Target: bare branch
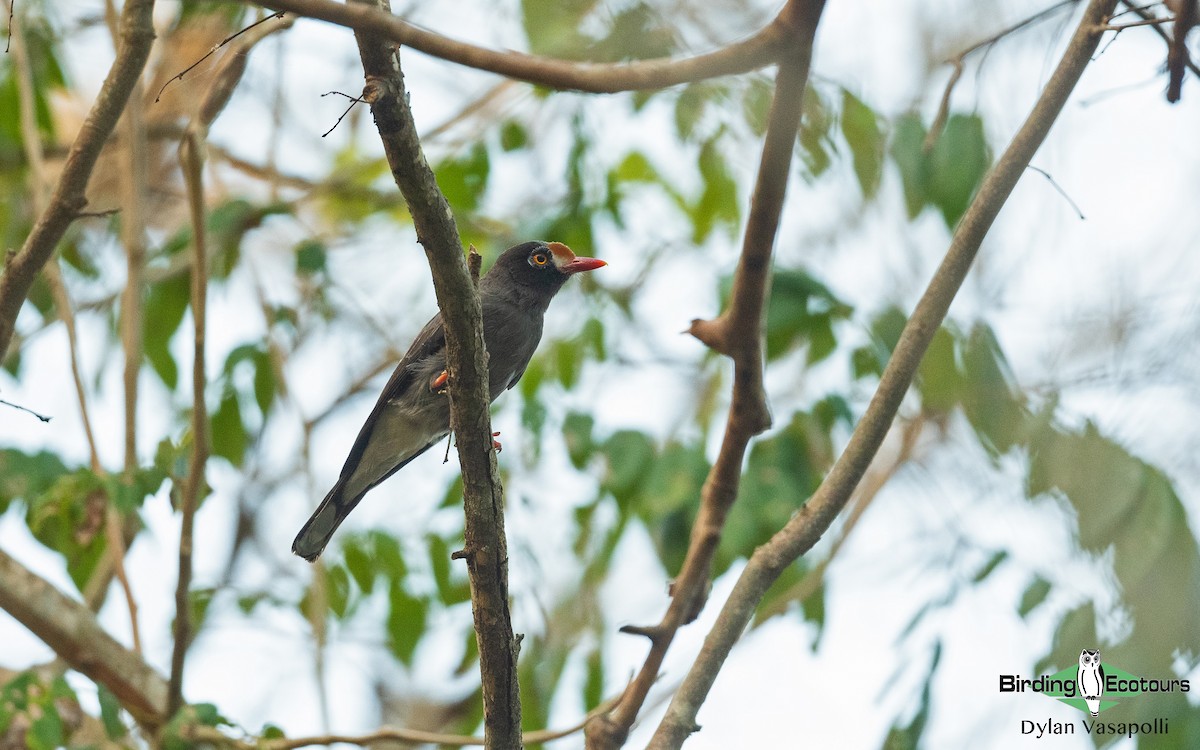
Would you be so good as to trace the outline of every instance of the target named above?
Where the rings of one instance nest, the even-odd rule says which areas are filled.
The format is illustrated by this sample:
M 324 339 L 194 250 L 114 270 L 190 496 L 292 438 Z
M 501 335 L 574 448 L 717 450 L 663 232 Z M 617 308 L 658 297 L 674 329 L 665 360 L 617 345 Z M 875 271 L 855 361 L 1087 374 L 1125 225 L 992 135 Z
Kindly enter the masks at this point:
M 259 26 L 273 19 L 283 18 L 284 13 L 279 12 L 263 18 L 226 37 L 216 44 L 203 56 L 176 75 L 171 77 L 163 84 L 155 98 L 155 103 L 159 102 L 167 87 L 175 81 L 182 81 L 186 74 L 193 70 L 205 60 L 231 41 Z M 259 38 L 275 31 L 277 28 L 267 30 L 266 34 L 262 34 Z M 240 81 L 240 73 L 235 77 Z
M 47 423 L 51 421 L 52 417 L 40 413 L 21 405 L 10 402 L 6 400 L 0 399 L 0 404 L 17 410 L 25 412 L 35 417 L 42 422 Z
M 741 636 L 763 594 L 785 568 L 812 547 L 840 512 L 875 456 L 912 381 L 921 360 L 966 275 L 987 231 L 1044 139 L 1097 48 L 1101 35 L 1096 28 L 1115 7 L 1117 0 L 1091 0 L 1068 47 L 1035 106 L 999 161 L 987 176 L 957 228 L 945 258 L 913 312 L 882 375 L 878 389 L 841 456 L 812 497 L 776 535 L 753 554 L 731 593 L 693 666 L 676 693 L 649 746 L 654 750 L 679 748 L 696 726 L 697 714 L 732 647 Z
M 513 636 L 508 600 L 507 563 L 508 557 L 503 518 L 503 492 L 492 447 L 487 368 L 482 332 L 482 316 L 478 293 L 470 277 L 453 214 L 423 154 L 407 99 L 396 48 L 384 39 L 361 32 L 355 32 L 366 79 L 363 98 L 369 103 L 395 180 L 408 205 L 419 241 L 425 248 L 445 329 L 452 428 L 458 448 L 464 490 L 465 548 L 473 553 L 466 559 L 471 585 L 473 614 L 480 655 L 485 732 L 488 748 L 516 748 L 521 746 L 520 699 L 517 682 L 518 641 Z M 375 0 L 376 15 L 390 15 L 377 9 L 388 5 Z M 344 6 L 357 11 L 362 7 Z
M 770 285 L 771 257 L 786 188 L 811 59 L 813 42 L 825 0 L 791 0 L 780 14 L 797 31 L 780 66 L 741 254 L 728 307 L 715 321 L 694 321 L 690 332 L 706 344 L 733 358 L 735 369 L 732 403 L 722 446 L 702 490 L 701 503 L 683 566 L 672 588 L 672 600 L 661 622 L 653 627 L 627 631 L 651 636 L 651 650 L 629 689 L 628 697 L 611 716 L 597 718 L 587 729 L 589 747 L 605 750 L 622 746 L 647 696 L 678 628 L 696 618 L 705 601 L 713 558 L 728 514 L 736 500 L 743 458 L 750 440 L 771 425 L 763 384 L 763 312 Z
M 109 689 L 137 721 L 153 726 L 163 722 L 167 701 L 167 682 L 141 659 L 112 638 L 84 605 L 69 598 L 0 550 L 0 606 L 46 643 L 74 669 Z
M 114 63 L 71 149 L 47 210 L 41 215 L 20 251 L 9 259 L 0 278 L 0 353 L 6 352 L 14 331 L 15 321 L 36 275 L 52 255 L 56 246 L 68 227 L 86 205 L 85 189 L 100 152 L 113 129 L 145 65 L 154 37 L 152 19 L 153 0 L 128 0 L 123 9 L 121 43 Z
M 1174 103 L 1181 99 L 1182 84 L 1190 57 L 1186 44 L 1186 37 L 1197 21 L 1197 6 L 1195 0 L 1185 0 L 1177 3 L 1178 11 L 1174 19 L 1173 34 L 1170 42 L 1167 63 L 1169 77 L 1167 95 L 1167 102 Z M 1146 19 L 1147 24 L 1154 19 Z
M 208 453 L 208 419 L 205 399 L 206 381 L 205 356 L 207 268 L 203 181 L 203 125 L 197 125 L 189 129 L 180 145 L 179 151 L 187 188 L 195 256 L 192 266 L 191 294 L 194 328 L 192 435 L 193 442 L 192 459 L 183 493 L 181 513 L 182 517 L 179 551 L 178 581 L 175 598 L 176 607 L 168 713 L 172 716 L 182 706 L 182 680 L 185 656 L 192 637 L 190 615 L 189 591 L 192 571 L 193 522 L 200 495 L 205 485 L 205 469 Z
M 781 16 L 752 36 L 712 52 L 684 59 L 658 59 L 616 64 L 577 63 L 514 52 L 500 52 L 457 41 L 411 24 L 389 12 L 356 3 L 341 4 L 330 0 L 253 0 L 257 4 L 271 9 L 286 11 L 352 28 L 451 62 L 550 88 L 598 93 L 666 88 L 677 84 L 751 71 L 770 65 L 787 49 L 793 32 Z

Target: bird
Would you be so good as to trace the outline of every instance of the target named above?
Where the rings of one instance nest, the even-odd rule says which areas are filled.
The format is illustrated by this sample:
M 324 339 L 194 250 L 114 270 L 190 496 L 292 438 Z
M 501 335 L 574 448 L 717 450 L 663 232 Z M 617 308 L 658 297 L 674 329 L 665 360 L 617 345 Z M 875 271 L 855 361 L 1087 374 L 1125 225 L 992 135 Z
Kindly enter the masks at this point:
M 368 492 L 449 434 L 449 406 L 447 394 L 446 338 L 440 312 L 424 325 L 395 369 L 354 441 L 336 482 L 297 535 L 292 546 L 293 553 L 313 563 L 320 556 L 341 523 Z M 488 355 L 490 401 L 519 382 L 542 336 L 544 315 L 551 301 L 570 276 L 608 265 L 603 260 L 577 256 L 564 243 L 532 241 L 513 246 L 503 252 L 479 282 L 484 342 Z
M 1097 717 L 1100 709 L 1101 698 L 1104 691 L 1105 673 L 1101 663 L 1099 650 L 1091 649 L 1083 649 L 1080 654 L 1077 671 L 1077 681 L 1078 693 L 1084 700 L 1090 712 L 1092 717 Z

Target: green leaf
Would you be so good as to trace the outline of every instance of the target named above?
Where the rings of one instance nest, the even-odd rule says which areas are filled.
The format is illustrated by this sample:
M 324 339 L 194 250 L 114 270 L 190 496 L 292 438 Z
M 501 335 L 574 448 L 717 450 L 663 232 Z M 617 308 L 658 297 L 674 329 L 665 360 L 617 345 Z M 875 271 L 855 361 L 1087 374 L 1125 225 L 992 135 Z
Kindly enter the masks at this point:
M 834 147 L 829 133 L 834 121 L 828 105 L 813 86 L 808 86 L 805 90 L 801 123 L 797 138 L 800 149 L 800 154 L 809 178 L 817 178 L 826 171 L 832 163 L 829 150 Z
M 448 159 L 439 164 L 435 171 L 437 182 L 451 206 L 457 211 L 471 213 L 477 210 L 487 186 L 490 164 L 488 152 L 485 144 L 477 143 L 469 152 L 459 158 Z
M 854 309 L 841 301 L 823 284 L 804 271 L 796 270 L 780 270 L 773 273 L 770 298 L 768 302 L 766 328 L 766 353 L 768 361 L 780 358 L 801 342 L 809 343 L 808 362 L 813 364 L 827 357 L 836 347 L 836 339 L 833 332 L 833 322 L 848 319 Z
M 398 581 L 394 580 L 389 589 L 389 610 L 387 618 L 387 638 L 388 646 L 394 656 L 407 666 L 411 666 L 413 656 L 420 638 L 424 631 L 428 608 L 428 604 L 423 600 L 410 596 Z
M 949 117 L 945 127 L 929 155 L 928 188 L 928 200 L 941 210 L 947 226 L 953 228 L 964 213 L 990 164 L 991 156 L 985 139 L 982 119 L 975 115 L 964 115 L 956 114 Z
M 366 594 L 370 594 L 373 589 L 377 575 L 372 565 L 371 555 L 366 551 L 365 546 L 366 539 L 359 537 L 350 537 L 343 542 L 342 551 L 346 568 L 358 588 Z
M 684 87 L 676 100 L 674 112 L 676 133 L 680 140 L 687 141 L 692 140 L 710 102 L 717 96 L 723 93 L 724 89 L 718 85 L 710 82 L 700 82 L 690 84 Z
M 169 390 L 174 390 L 178 383 L 178 367 L 169 349 L 170 342 L 180 325 L 190 301 L 190 273 L 184 273 L 152 285 L 145 303 L 144 316 L 144 345 L 146 356 L 155 372 Z
M 661 183 L 662 179 L 660 174 L 645 155 L 639 151 L 633 151 L 627 154 L 615 170 L 615 174 L 619 181 L 630 182 Z
M 593 648 L 588 655 L 586 663 L 586 675 L 583 692 L 584 705 L 590 709 L 600 704 L 603 699 L 604 675 L 603 655 L 599 648 Z
M 632 430 L 621 430 L 610 436 L 601 449 L 607 459 L 608 470 L 601 484 L 602 488 L 611 493 L 623 508 L 636 493 L 640 482 L 650 467 L 655 452 L 653 444 L 649 437 L 644 433 Z
M 30 454 L 11 448 L 0 449 L 0 512 L 6 509 L 14 499 L 23 498 L 28 502 L 45 492 L 57 482 L 59 478 L 71 471 L 56 454 L 46 451 Z
M 965 383 L 963 406 L 964 413 L 985 448 L 994 456 L 1000 456 L 1026 438 L 1030 416 L 1007 361 L 991 328 L 981 323 L 974 326 L 967 340 L 962 354 Z
M 120 716 L 121 708 L 116 696 L 104 686 L 97 684 L 101 718 L 107 737 L 111 740 L 119 740 L 127 734 L 127 729 Z
M 530 50 L 534 54 L 567 59 L 582 59 L 591 41 L 579 32 L 579 26 L 596 5 L 595 0 L 521 0 L 522 19 Z
M 243 421 L 237 394 L 230 388 L 225 393 L 216 412 L 211 417 L 211 442 L 213 455 L 226 459 L 236 467 L 241 467 L 249 441 L 247 431 Z
M 705 142 L 700 148 L 698 164 L 703 186 L 700 197 L 690 211 L 693 224 L 693 241 L 698 244 L 704 241 L 717 226 L 723 225 L 732 234 L 737 228 L 740 216 L 736 182 L 731 175 L 726 161 L 713 138 Z
M 41 715 L 33 720 L 26 735 L 29 750 L 55 750 L 64 745 L 64 729 L 62 720 L 54 703 L 48 702 L 41 706 Z
M 957 349 L 954 335 L 944 326 L 936 331 L 928 349 L 920 364 L 918 372 L 918 387 L 921 394 L 923 407 L 931 411 L 945 413 L 961 402 L 964 389 L 963 379 L 957 360 Z
M 847 90 L 843 89 L 841 126 L 843 135 L 850 147 L 854 169 L 863 195 L 867 198 L 873 197 L 878 188 L 881 176 L 884 147 L 884 134 L 880 126 L 878 117 L 872 109 Z
M 350 603 L 351 593 L 349 577 L 347 570 L 344 566 L 335 566 L 326 567 L 326 594 L 330 612 L 339 620 L 345 619 L 350 610 Z
M 452 574 L 450 552 L 449 547 L 445 540 L 435 535 L 428 535 L 427 539 L 431 566 L 440 600 L 444 605 L 449 606 L 470 600 L 470 588 L 468 582 L 464 580 L 454 581 Z
M 310 238 L 302 241 L 294 248 L 296 258 L 295 263 L 297 274 L 308 276 L 325 271 L 327 263 L 327 251 L 323 243 Z
M 508 120 L 502 126 L 500 132 L 500 142 L 502 150 L 506 152 L 510 152 L 524 148 L 528 145 L 529 137 L 528 132 L 524 126 L 519 122 L 515 120 Z
M 565 446 L 572 465 L 577 469 L 583 469 L 595 451 L 595 445 L 592 435 L 594 424 L 594 419 L 590 414 L 571 412 L 565 418 L 563 424 L 563 434 Z
M 253 386 L 256 402 L 265 420 L 269 412 L 277 387 L 275 372 L 270 354 L 267 349 L 256 349 L 253 359 L 255 370 Z
M 1008 552 L 1005 550 L 1001 550 L 994 553 L 984 565 L 976 572 L 972 578 L 972 583 L 977 584 L 981 582 L 991 575 L 1008 557 Z
M 753 133 L 758 136 L 763 136 L 767 129 L 769 113 L 773 97 L 773 88 L 769 82 L 763 78 L 755 77 L 750 80 L 744 92 L 742 101 L 744 118 Z
M 929 169 L 923 143 L 926 137 L 926 130 L 918 114 L 911 111 L 899 117 L 894 124 L 890 154 L 900 173 L 909 219 L 915 218 L 929 201 L 928 194 Z
M 1036 608 L 1045 601 L 1051 589 L 1051 583 L 1040 576 L 1036 576 L 1026 589 L 1022 595 L 1018 609 L 1018 613 L 1022 618 L 1026 617 Z

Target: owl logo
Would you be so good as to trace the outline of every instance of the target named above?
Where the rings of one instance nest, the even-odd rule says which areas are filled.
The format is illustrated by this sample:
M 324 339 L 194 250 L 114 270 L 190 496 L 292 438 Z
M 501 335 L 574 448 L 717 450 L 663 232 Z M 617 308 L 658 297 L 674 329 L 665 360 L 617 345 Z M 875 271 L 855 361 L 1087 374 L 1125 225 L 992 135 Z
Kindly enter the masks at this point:
M 1105 673 L 1100 661 L 1100 651 L 1093 649 L 1085 649 L 1080 653 L 1076 679 L 1078 691 L 1078 695 L 1084 699 L 1092 716 L 1097 717 L 1099 712 L 1101 699 L 1104 690 L 1105 678 Z

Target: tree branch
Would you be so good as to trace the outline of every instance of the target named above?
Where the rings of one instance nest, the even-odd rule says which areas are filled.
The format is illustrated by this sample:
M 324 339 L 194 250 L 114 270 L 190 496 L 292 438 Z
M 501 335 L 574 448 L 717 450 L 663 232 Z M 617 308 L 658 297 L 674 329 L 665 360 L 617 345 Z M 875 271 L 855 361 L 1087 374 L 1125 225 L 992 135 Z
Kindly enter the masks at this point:
M 510 78 L 556 89 L 602 93 L 663 88 L 678 84 L 756 70 L 775 62 L 790 43 L 794 32 L 780 16 L 754 35 L 712 52 L 684 59 L 658 59 L 608 64 L 578 63 L 508 51 L 500 52 L 458 41 L 408 23 L 390 12 L 357 3 L 340 4 L 329 0 L 252 0 L 257 4 L 270 9 L 286 11 L 340 25 L 412 48 L 434 57 Z
M 202 178 L 204 126 L 197 124 L 189 129 L 180 145 L 179 153 L 186 183 L 194 245 L 194 259 L 191 277 L 191 303 L 194 325 L 192 437 L 193 443 L 191 464 L 182 494 L 178 579 L 175 597 L 176 609 L 168 707 L 168 715 L 174 715 L 182 705 L 182 679 L 186 652 L 192 638 L 189 593 L 192 572 L 193 530 L 194 515 L 205 485 L 205 468 L 208 455 L 208 417 L 205 399 L 206 381 L 205 356 L 207 269 L 203 182 Z
M 656 678 L 678 627 L 694 620 L 702 608 L 709 584 L 711 565 L 728 513 L 736 501 L 743 459 L 750 440 L 771 425 L 763 383 L 763 313 L 770 286 L 771 257 L 789 174 L 816 30 L 825 0 L 790 0 L 780 14 L 796 32 L 779 68 L 758 175 L 729 305 L 715 321 L 693 320 L 690 332 L 707 345 L 733 358 L 735 371 L 730 413 L 720 451 L 702 489 L 701 502 L 682 568 L 671 589 L 672 601 L 659 625 L 639 630 L 651 639 L 651 650 L 621 705 L 609 716 L 596 718 L 587 728 L 588 746 L 605 750 L 622 746 Z
M 112 638 L 99 624 L 92 613 L 84 605 L 71 599 L 0 550 L 0 606 L 47 644 L 74 669 L 111 691 L 136 720 L 154 727 L 162 723 L 167 703 L 167 682 L 141 659 Z
M 418 239 L 425 250 L 445 328 L 452 428 L 458 448 L 464 489 L 465 537 L 475 628 L 479 646 L 483 696 L 485 737 L 489 748 L 517 748 L 521 746 L 520 702 L 517 678 L 518 641 L 513 636 L 508 600 L 507 550 L 503 518 L 503 491 L 492 446 L 486 355 L 483 342 L 481 309 L 478 295 L 470 276 L 451 209 L 424 157 L 408 102 L 396 49 L 384 39 L 361 32 L 355 32 L 366 79 L 363 97 L 369 104 L 394 178 L 410 209 Z M 387 9 L 386 0 L 357 0 Z
M 100 152 L 113 129 L 146 63 L 154 38 L 152 19 L 153 0 L 128 0 L 122 12 L 121 43 L 114 63 L 71 149 L 47 210 L 41 215 L 21 249 L 7 261 L 0 279 L 0 354 L 6 352 L 13 335 L 16 319 L 36 275 L 49 259 L 66 230 L 86 204 L 85 189 Z
M 879 448 L 910 385 L 923 356 L 962 283 L 987 232 L 1033 156 L 1045 138 L 1096 49 L 1101 35 L 1097 28 L 1118 0 L 1091 0 L 1068 47 L 1037 103 L 995 167 L 989 172 L 955 232 L 949 250 L 909 320 L 882 375 L 878 389 L 841 456 L 812 497 L 780 531 L 753 554 L 721 612 L 698 657 L 676 693 L 649 746 L 654 750 L 678 749 L 696 727 L 696 716 L 727 656 L 749 622 L 761 597 L 786 567 L 812 547 L 843 508 Z

